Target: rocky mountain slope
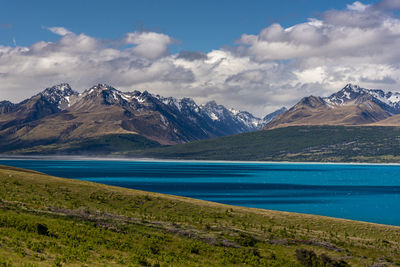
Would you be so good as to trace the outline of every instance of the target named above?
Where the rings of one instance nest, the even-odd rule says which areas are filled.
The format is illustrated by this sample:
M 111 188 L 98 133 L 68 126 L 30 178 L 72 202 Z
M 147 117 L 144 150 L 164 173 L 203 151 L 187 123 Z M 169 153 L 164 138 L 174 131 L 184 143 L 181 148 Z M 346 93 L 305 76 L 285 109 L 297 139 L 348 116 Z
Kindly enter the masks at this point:
M 81 93 L 76 92 L 67 84 L 62 84 L 46 89 L 42 92 L 17 104 L 6 101 L 0 102 L 0 137 L 3 151 L 25 148 L 28 146 L 49 145 L 78 141 L 112 135 L 139 135 L 161 144 L 174 144 L 258 130 L 265 124 L 264 120 L 253 116 L 250 113 L 227 108 L 212 101 L 202 105 L 197 105 L 194 100 L 188 98 L 178 99 L 171 97 L 166 98 L 158 95 L 153 95 L 146 91 L 122 92 L 110 86 L 103 84 L 96 85 Z
M 356 85 L 348 84 L 341 90 L 327 97 L 319 97 L 311 96 L 303 98 L 295 105 L 286 112 L 276 117 L 270 122 L 265 125 L 263 129 L 301 125 L 380 125 L 384 122 L 388 125 L 394 126 L 399 125 L 400 119 L 395 120 L 400 112 L 400 93 L 384 92 L 383 90 L 367 89 L 362 88 Z

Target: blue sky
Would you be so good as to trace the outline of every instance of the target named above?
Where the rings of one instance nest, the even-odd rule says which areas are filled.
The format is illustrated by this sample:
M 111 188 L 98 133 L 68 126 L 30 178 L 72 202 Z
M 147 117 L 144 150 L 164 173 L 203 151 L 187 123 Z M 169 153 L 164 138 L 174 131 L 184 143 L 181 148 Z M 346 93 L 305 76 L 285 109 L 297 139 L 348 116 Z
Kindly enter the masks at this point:
M 247 1 L 194 1 L 182 0 L 160 1 L 48 0 L 34 1 L 24 0 L 0 0 L 0 100 L 20 101 L 53 85 L 65 82 L 70 83 L 73 89 L 81 92 L 97 83 L 107 83 L 123 91 L 144 90 L 165 96 L 190 97 L 199 103 L 215 100 L 219 103 L 262 116 L 283 106 L 290 107 L 306 95 L 326 96 L 341 89 L 348 83 L 358 84 L 362 87 L 400 91 L 400 0 L 330 1 L 313 0 Z
M 273 1 L 259 0 L 247 1 L 209 0 L 197 1 L 179 0 L 163 1 L 145 0 L 139 1 L 117 0 L 113 1 L 97 0 L 71 0 L 67 1 L 57 0 L 42 0 L 38 1 L 20 0 L 2 0 L 0 12 L 0 44 L 12 46 L 14 37 L 18 45 L 28 46 L 37 41 L 55 41 L 58 37 L 43 28 L 57 26 L 64 27 L 76 33 L 84 33 L 98 38 L 113 39 L 121 37 L 127 32 L 144 29 L 164 33 L 179 40 L 179 43 L 171 47 L 172 51 L 186 50 L 207 51 L 231 44 L 244 33 L 250 33 L 255 34 L 272 23 L 278 23 L 287 27 L 304 21 L 310 17 L 318 17 L 323 12 L 330 9 L 341 9 L 351 2 L 343 0 L 329 0 L 325 1 L 317 0 L 287 0 Z M 372 1 L 363 1 L 367 3 Z

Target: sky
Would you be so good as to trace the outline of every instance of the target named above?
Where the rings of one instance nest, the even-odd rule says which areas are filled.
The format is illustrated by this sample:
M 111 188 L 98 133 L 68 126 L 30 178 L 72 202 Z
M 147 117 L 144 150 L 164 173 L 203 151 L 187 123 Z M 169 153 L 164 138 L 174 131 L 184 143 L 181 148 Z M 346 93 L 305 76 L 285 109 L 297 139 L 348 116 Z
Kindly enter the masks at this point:
M 367 88 L 378 88 L 395 91 L 400 91 L 400 0 L 352 1 L 339 0 L 335 1 L 295 0 L 265 1 L 230 1 L 144 0 L 140 1 L 116 0 L 112 1 L 98 0 L 42 0 L 38 1 L 0 0 L 0 100 L 20 101 L 55 84 L 67 82 L 76 90 L 81 92 L 98 83 L 106 83 L 123 91 L 141 90 L 165 96 L 192 97 L 199 103 L 215 100 L 225 106 L 249 111 L 260 117 L 283 106 L 290 107 L 306 95 L 326 96 L 351 83 Z

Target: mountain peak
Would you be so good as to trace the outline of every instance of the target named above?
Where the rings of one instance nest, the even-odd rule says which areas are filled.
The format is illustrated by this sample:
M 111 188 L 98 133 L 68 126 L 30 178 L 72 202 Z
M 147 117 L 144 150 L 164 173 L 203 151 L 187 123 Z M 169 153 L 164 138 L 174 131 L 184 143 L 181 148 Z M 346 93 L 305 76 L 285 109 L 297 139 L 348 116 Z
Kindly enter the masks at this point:
M 98 96 L 101 94 L 108 94 L 112 93 L 119 92 L 118 90 L 106 84 L 105 84 L 100 83 L 93 86 L 81 93 L 81 96 L 86 97 L 93 97 Z
M 360 86 L 349 83 L 341 90 L 348 91 L 350 91 L 359 92 L 361 88 Z
M 400 114 L 400 92 L 388 92 L 378 89 L 366 89 L 350 83 L 340 90 L 327 97 L 314 97 L 312 96 L 304 98 L 282 116 L 276 118 L 266 125 L 265 129 L 298 125 L 361 125 L 373 123 L 387 118 L 396 114 Z
M 204 106 L 217 107 L 219 106 L 216 102 L 215 100 L 210 100 L 212 101 L 208 101 L 205 105 L 204 103 Z
M 58 109 L 63 109 L 69 106 L 71 101 L 71 97 L 73 97 L 79 95 L 78 92 L 74 91 L 68 83 L 62 83 L 57 85 L 47 88 L 38 95 L 41 96 L 41 97 L 51 104 L 56 105 Z
M 98 84 L 93 86 L 87 90 L 85 90 L 91 92 L 95 91 L 99 91 L 112 90 L 117 90 L 111 86 L 107 84 L 100 83 Z
M 329 105 L 333 106 L 348 105 L 359 104 L 363 103 L 367 101 L 372 101 L 376 103 L 386 110 L 392 113 L 400 113 L 400 92 L 386 92 L 382 90 L 378 89 L 364 89 L 357 85 L 347 84 L 344 88 L 328 97 L 322 99 Z
M 325 104 L 325 101 L 320 97 L 312 96 L 308 96 L 310 97 L 305 97 L 300 100 L 299 104 L 306 106 L 308 106 L 312 108 L 315 108 L 326 105 Z
M 74 91 L 73 91 L 71 87 L 68 83 L 63 83 L 47 88 L 43 91 L 40 94 L 44 96 L 56 95 L 65 97 L 66 96 L 70 96 L 78 93 Z
M 264 124 L 268 123 L 269 122 L 276 117 L 286 112 L 287 110 L 287 108 L 285 107 L 283 107 L 279 109 L 274 111 L 274 112 L 268 114 L 263 118 Z
M 343 88 L 339 91 L 335 93 L 334 93 L 328 97 L 323 98 L 325 102 L 329 103 L 327 104 L 340 105 L 345 104 L 354 100 L 360 96 L 366 94 L 368 94 L 367 90 L 364 89 L 357 85 L 354 85 L 350 83 Z
M 16 106 L 16 105 L 9 101 L 0 101 L 0 114 L 3 114 L 8 113 L 12 111 L 13 111 Z

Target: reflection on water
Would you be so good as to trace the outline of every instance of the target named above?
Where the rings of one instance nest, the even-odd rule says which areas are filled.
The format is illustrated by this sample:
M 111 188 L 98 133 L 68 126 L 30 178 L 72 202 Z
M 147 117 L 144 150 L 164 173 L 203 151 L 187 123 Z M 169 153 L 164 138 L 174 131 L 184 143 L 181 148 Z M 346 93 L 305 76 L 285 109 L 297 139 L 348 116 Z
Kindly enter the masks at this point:
M 31 169 L 57 176 L 86 180 L 101 183 L 156 192 L 178 195 L 235 205 L 322 215 L 389 224 L 400 225 L 400 166 L 392 165 L 315 164 L 257 163 L 153 161 L 101 160 L 70 160 L 66 158 L 57 160 L 41 159 L 6 159 L 0 160 L 1 164 Z

